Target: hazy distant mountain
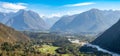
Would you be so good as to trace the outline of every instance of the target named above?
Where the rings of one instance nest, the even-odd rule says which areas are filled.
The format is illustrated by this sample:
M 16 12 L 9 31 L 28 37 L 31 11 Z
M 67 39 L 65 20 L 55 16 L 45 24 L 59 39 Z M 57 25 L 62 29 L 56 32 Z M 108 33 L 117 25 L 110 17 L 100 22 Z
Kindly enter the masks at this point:
M 65 29 L 66 27 L 67 29 L 67 25 L 73 20 L 76 15 L 71 15 L 73 16 L 64 16 L 62 17 L 51 27 L 51 31 L 61 31 Z
M 0 12 L 0 21 L 4 19 L 6 15 L 6 13 L 4 13 Z
M 22 41 L 22 42 L 24 41 L 27 42 L 25 41 L 30 41 L 29 37 L 28 37 L 21 33 L 11 28 L 4 25 L 0 23 L 0 43 L 3 42 L 9 42 Z
M 110 28 L 107 30 L 95 40 L 92 42 L 92 44 L 97 45 L 104 49 L 106 49 L 112 52 L 119 53 L 120 55 L 120 20 Z
M 17 30 L 26 30 L 30 31 L 35 30 L 47 30 L 48 29 L 48 25 L 46 24 L 42 18 L 40 18 L 40 16 L 36 13 L 30 10 L 29 11 L 23 10 L 21 10 L 15 13 L 10 13 L 6 15 L 6 17 L 2 20 L 0 21 L 3 23 L 16 29 Z M 0 18 L 1 18 L 1 17 L 0 16 Z
M 46 17 L 42 17 L 45 22 L 49 25 L 49 28 L 53 26 L 55 23 L 57 21 L 61 18 L 56 16 L 55 16 L 53 17 L 49 17 L 51 18 Z
M 91 10 L 78 14 L 70 16 L 63 17 L 59 20 L 52 26 L 51 31 L 55 31 L 68 32 L 78 33 L 83 32 L 101 32 L 108 28 L 116 22 L 117 22 L 120 17 L 120 11 L 105 10 L 91 9 Z

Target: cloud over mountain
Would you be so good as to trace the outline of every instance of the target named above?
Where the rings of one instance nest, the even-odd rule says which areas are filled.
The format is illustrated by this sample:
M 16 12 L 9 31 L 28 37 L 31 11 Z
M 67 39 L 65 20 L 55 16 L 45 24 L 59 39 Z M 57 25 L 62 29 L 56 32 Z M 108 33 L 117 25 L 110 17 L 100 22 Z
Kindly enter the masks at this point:
M 91 5 L 96 3 L 93 2 L 83 2 L 85 3 L 81 3 L 71 4 L 63 5 L 66 7 L 71 7 L 82 6 Z
M 0 11 L 3 12 L 15 12 L 21 9 L 26 9 L 28 7 L 26 5 L 28 4 L 22 3 L 14 3 L 4 2 L 0 2 Z

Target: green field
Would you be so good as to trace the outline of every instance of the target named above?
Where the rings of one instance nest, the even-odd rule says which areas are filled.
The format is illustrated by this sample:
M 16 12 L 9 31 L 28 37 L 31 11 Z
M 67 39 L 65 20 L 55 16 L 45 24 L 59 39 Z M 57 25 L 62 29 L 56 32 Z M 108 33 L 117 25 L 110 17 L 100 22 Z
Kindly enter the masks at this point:
M 39 50 L 41 53 L 45 53 L 56 54 L 55 50 L 59 48 L 59 47 L 52 46 L 48 45 L 42 45 L 42 48 L 39 48 Z
M 41 49 L 40 47 L 39 50 L 41 53 L 45 53 L 56 54 L 55 50 L 59 48 L 59 47 L 52 46 L 48 45 L 42 45 Z M 70 56 L 70 54 L 62 54 L 62 56 Z

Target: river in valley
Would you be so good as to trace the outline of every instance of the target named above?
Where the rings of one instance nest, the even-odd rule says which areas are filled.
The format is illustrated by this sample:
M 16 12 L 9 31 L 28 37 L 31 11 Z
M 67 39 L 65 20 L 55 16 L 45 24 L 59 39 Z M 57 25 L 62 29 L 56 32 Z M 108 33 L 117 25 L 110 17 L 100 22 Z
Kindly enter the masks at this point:
M 101 48 L 99 46 L 90 44 L 89 45 L 88 43 L 84 45 L 94 48 L 97 48 L 98 51 L 100 51 L 111 54 L 113 56 L 120 56 L 120 54 L 119 54 L 112 52 L 109 51 Z

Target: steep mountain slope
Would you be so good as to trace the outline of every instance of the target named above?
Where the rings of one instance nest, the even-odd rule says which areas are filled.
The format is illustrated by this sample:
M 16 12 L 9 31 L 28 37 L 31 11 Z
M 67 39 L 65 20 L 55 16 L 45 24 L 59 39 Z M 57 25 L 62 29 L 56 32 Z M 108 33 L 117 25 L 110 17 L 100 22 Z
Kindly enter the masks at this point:
M 15 12 L 17 13 L 7 14 L 7 16 L 1 21 L 2 23 L 14 28 L 14 29 L 22 31 L 25 30 L 31 31 L 36 30 L 47 30 L 48 29 L 47 25 L 48 26 L 44 21 L 41 17 L 40 19 L 40 16 L 36 13 L 30 10 L 29 11 L 23 10 L 19 10 L 21 11 Z
M 29 37 L 28 37 L 21 33 L 11 28 L 4 25 L 0 23 L 0 42 L 11 42 L 20 41 L 25 42 L 30 40 Z
M 104 10 L 92 9 L 90 10 L 76 15 L 72 15 L 75 17 L 68 16 L 67 18 L 61 18 L 61 20 L 60 20 L 54 24 L 52 28 L 51 27 L 51 31 L 56 31 L 71 32 L 75 33 L 86 32 L 101 32 L 105 30 L 115 23 L 116 22 L 117 22 L 120 17 L 120 11 Z M 72 18 L 72 20 L 69 19 Z M 64 24 L 65 21 L 66 24 Z M 69 21 L 71 22 L 66 22 Z
M 110 28 L 107 30 L 95 40 L 92 42 L 92 44 L 97 45 L 104 49 L 106 49 L 110 51 L 115 52 L 120 54 L 120 20 Z

